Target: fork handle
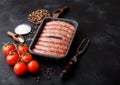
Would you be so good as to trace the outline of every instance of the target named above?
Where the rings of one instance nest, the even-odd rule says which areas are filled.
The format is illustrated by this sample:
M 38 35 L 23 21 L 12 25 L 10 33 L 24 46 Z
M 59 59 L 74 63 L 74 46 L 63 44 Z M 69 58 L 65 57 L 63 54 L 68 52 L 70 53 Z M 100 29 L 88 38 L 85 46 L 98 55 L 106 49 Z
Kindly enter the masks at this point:
M 62 71 L 60 75 L 60 78 L 62 78 L 66 77 L 69 72 L 73 67 L 76 62 L 74 60 L 70 60 L 67 64 Z

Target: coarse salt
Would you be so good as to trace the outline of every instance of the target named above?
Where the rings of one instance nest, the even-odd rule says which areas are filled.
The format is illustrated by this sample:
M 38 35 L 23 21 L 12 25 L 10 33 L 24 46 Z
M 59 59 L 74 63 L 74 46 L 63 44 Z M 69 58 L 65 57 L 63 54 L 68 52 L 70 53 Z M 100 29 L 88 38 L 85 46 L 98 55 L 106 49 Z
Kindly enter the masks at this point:
M 23 34 L 28 34 L 31 30 L 31 26 L 27 24 L 20 24 L 22 25 L 18 25 L 15 29 L 15 33 L 18 34 L 25 35 Z

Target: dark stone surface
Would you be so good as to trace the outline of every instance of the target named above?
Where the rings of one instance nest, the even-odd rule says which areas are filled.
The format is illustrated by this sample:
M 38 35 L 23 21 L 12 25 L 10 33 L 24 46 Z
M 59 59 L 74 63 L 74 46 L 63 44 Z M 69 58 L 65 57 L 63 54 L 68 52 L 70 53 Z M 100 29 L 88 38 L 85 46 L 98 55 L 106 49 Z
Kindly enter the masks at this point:
M 49 63 L 48 60 L 42 62 L 39 58 L 37 58 L 41 65 L 41 68 L 39 72 L 33 75 L 33 74 L 28 73 L 23 76 L 16 76 L 13 71 L 13 68 L 8 65 L 5 60 L 4 56 L 0 49 L 0 85 L 120 85 L 120 32 L 120 1 L 118 0 L 0 0 L 0 48 L 2 48 L 3 42 L 13 41 L 12 40 L 11 38 L 6 35 L 7 31 L 14 31 L 14 28 L 18 25 L 23 23 L 27 23 L 33 25 L 33 24 L 28 22 L 27 17 L 28 13 L 39 8 L 43 8 L 48 9 L 51 13 L 58 8 L 60 8 L 66 5 L 70 6 L 70 10 L 62 17 L 64 18 L 76 20 L 79 24 L 79 25 L 75 39 L 71 51 L 71 56 L 75 53 L 75 49 L 77 46 L 79 41 L 84 37 L 85 37 L 91 40 L 90 46 L 84 54 L 80 56 L 78 62 L 73 70 L 70 77 L 65 80 L 61 80 L 59 77 L 59 74 L 62 68 L 65 64 L 60 62 L 59 63 L 55 62 Z M 52 67 L 54 70 L 53 74 L 47 74 L 43 71 L 48 67 Z M 41 78 L 38 82 L 33 79 L 34 77 L 38 77 L 39 75 Z

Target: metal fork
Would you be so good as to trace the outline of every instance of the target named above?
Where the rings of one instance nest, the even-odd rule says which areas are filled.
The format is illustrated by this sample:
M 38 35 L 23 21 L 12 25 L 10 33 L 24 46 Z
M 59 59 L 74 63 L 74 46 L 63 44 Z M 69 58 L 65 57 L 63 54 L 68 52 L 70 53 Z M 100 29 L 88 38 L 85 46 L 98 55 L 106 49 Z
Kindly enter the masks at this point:
M 72 57 L 66 66 L 65 66 L 60 75 L 60 78 L 64 78 L 66 75 L 72 68 L 77 61 L 78 59 L 78 55 L 82 54 L 86 49 L 88 46 L 90 41 L 89 40 L 84 38 L 79 45 L 76 51 L 76 53 L 73 58 Z

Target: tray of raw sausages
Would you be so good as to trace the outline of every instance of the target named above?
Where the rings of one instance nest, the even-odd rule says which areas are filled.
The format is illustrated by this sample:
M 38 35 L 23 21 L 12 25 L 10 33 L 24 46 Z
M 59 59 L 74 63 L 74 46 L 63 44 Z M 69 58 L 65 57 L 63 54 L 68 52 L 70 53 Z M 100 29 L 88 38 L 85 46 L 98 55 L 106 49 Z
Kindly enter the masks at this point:
M 37 30 L 37 32 L 34 37 L 32 42 L 31 43 L 29 47 L 29 50 L 32 54 L 44 57 L 53 58 L 54 58 L 58 59 L 63 58 L 67 56 L 70 50 L 73 40 L 75 36 L 78 25 L 78 23 L 76 21 L 68 19 L 58 18 L 48 17 L 44 19 L 40 25 Z

